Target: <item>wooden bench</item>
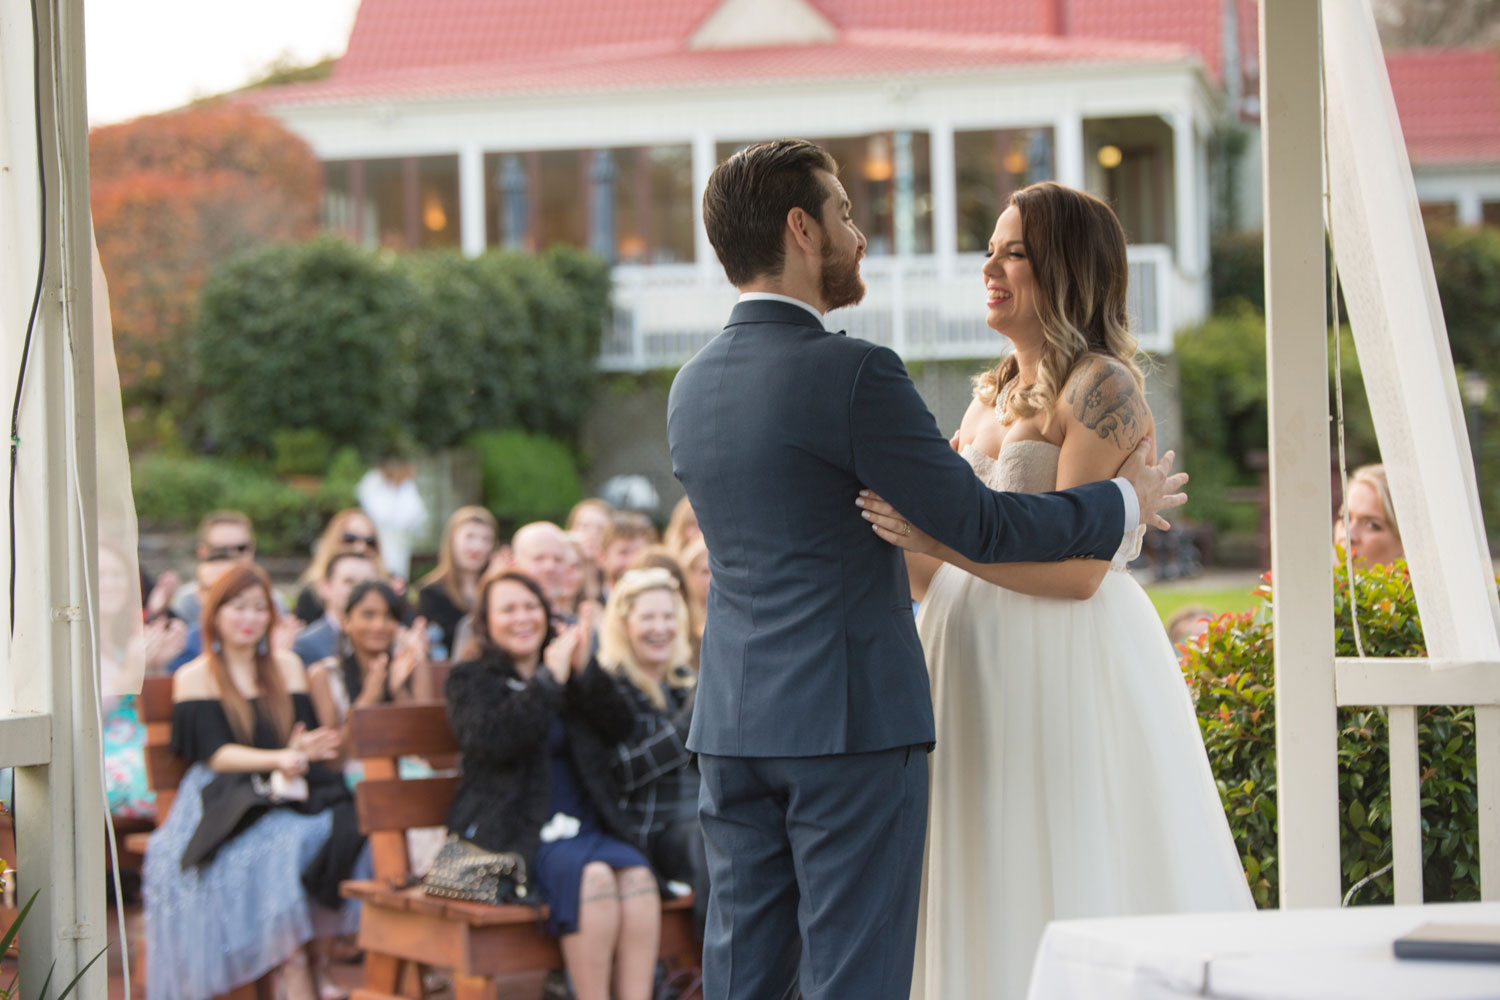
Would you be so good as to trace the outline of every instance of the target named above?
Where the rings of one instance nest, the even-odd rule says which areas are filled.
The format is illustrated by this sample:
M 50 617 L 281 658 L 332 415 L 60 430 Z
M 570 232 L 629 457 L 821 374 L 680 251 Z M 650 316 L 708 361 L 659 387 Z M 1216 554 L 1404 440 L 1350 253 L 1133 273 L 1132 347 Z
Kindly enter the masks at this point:
M 356 992 L 355 1000 L 390 1000 L 402 994 L 403 982 L 418 983 L 427 966 L 452 970 L 454 1000 L 500 1000 L 511 997 L 535 1000 L 547 971 L 563 967 L 559 944 L 544 930 L 545 908 L 461 902 L 430 897 L 410 881 L 406 830 L 444 825 L 459 779 L 452 775 L 400 779 L 396 764 L 399 757 L 443 758 L 459 752 L 441 703 L 365 707 L 355 711 L 352 736 L 354 755 L 364 763 L 364 778 L 355 791 L 361 830 L 370 837 L 375 879 L 343 883 L 343 896 L 363 902 L 358 944 L 366 951 L 364 988 Z M 692 896 L 663 901 L 660 956 L 671 966 L 698 965 L 701 959 L 692 926 Z

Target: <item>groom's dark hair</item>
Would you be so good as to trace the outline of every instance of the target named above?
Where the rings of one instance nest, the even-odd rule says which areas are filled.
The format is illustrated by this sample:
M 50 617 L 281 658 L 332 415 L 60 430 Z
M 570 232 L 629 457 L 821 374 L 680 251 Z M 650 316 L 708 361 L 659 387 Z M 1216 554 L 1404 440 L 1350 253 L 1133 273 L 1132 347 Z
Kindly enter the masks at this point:
M 785 262 L 783 231 L 789 211 L 798 207 L 822 222 L 822 205 L 829 192 L 815 171 L 822 170 L 837 175 L 837 163 L 825 149 L 804 140 L 784 139 L 747 146 L 717 166 L 710 177 L 702 200 L 706 232 L 730 282 L 739 287 L 759 277 L 780 274 Z

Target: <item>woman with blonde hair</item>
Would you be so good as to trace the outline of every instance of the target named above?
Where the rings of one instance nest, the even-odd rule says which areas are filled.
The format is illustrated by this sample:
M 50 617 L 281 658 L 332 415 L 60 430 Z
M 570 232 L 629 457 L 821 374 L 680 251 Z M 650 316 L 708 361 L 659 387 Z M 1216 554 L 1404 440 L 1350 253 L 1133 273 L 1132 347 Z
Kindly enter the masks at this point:
M 375 565 L 378 578 L 385 579 L 388 573 L 380 554 L 378 537 L 374 523 L 362 508 L 352 507 L 338 511 L 331 517 L 315 544 L 311 560 L 297 582 L 300 588 L 292 613 L 305 624 L 311 625 L 327 612 L 318 593 L 318 583 L 324 580 L 328 564 L 335 555 L 345 552 L 356 552 L 367 556 Z
M 696 675 L 688 664 L 690 627 L 688 610 L 678 575 L 665 567 L 656 566 L 627 570 L 613 587 L 600 627 L 598 659 L 602 667 L 616 675 L 636 714 L 632 734 L 617 746 L 613 769 L 622 793 L 622 810 L 634 841 L 663 879 L 687 884 L 695 891 L 695 922 L 701 939 L 707 903 L 707 860 L 698 813 L 699 773 L 686 744 L 693 709 Z
M 675 558 L 680 558 L 683 550 L 691 541 L 702 537 L 702 532 L 688 497 L 684 495 L 674 508 L 663 536 L 663 543 Z
M 449 517 L 442 536 L 436 568 L 419 581 L 418 606 L 420 614 L 442 634 L 432 634 L 432 654 L 435 659 L 446 659 L 453 652 L 455 635 L 459 623 L 472 609 L 479 582 L 498 543 L 498 524 L 492 513 L 481 505 L 462 506 Z
M 591 497 L 580 501 L 570 510 L 564 529 L 576 538 L 583 561 L 583 585 L 579 600 L 600 600 L 604 587 L 602 560 L 604 540 L 610 529 L 615 513 L 614 508 L 601 498 Z
M 1347 496 L 1334 525 L 1334 544 L 1347 548 L 1354 561 L 1364 566 L 1388 566 L 1395 561 L 1404 558 L 1404 549 L 1385 470 L 1382 464 L 1369 464 L 1358 468 L 1349 475 Z
M 685 581 L 685 590 L 692 626 L 692 664 L 697 667 L 702 642 L 707 609 L 706 605 L 711 578 L 710 564 L 706 542 L 701 535 L 685 546 L 678 559 Z
M 1250 909 L 1253 905 L 1173 649 L 1150 600 L 1124 569 L 1139 548 L 1139 532 L 1125 537 L 1113 561 L 1076 559 L 1050 564 L 976 565 L 910 526 L 877 497 L 860 498 L 880 537 L 908 550 L 921 637 L 931 676 L 938 740 L 931 767 L 930 812 L 913 997 L 1024 998 L 1034 953 L 1046 923 L 1055 918 Z M 1109 205 L 1083 192 L 1046 181 L 1017 191 L 998 220 L 982 270 L 989 326 L 1007 338 L 1015 350 L 976 380 L 975 397 L 953 442 L 986 485 L 997 490 L 1044 492 L 1110 478 L 1153 428 L 1127 317 L 1128 262 L 1124 232 Z

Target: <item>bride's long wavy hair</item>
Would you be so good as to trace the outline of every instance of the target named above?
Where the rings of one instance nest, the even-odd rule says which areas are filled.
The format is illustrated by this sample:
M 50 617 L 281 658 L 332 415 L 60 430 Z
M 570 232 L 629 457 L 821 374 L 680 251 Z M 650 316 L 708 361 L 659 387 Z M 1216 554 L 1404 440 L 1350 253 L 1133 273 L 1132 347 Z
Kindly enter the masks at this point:
M 1036 305 L 1044 339 L 1036 380 L 1029 386 L 1010 395 L 1008 409 L 1018 419 L 1044 413 L 1044 427 L 1049 426 L 1056 397 L 1074 368 L 1087 354 L 1103 354 L 1124 364 L 1144 392 L 1144 379 L 1137 361 L 1138 341 L 1130 332 L 1127 313 L 1128 263 L 1124 230 L 1110 206 L 1093 195 L 1047 180 L 1013 192 L 1009 202 L 1020 212 L 1023 244 L 1037 288 Z M 985 406 L 994 406 L 1002 387 L 1017 375 L 1020 366 L 1013 353 L 975 378 L 975 395 Z

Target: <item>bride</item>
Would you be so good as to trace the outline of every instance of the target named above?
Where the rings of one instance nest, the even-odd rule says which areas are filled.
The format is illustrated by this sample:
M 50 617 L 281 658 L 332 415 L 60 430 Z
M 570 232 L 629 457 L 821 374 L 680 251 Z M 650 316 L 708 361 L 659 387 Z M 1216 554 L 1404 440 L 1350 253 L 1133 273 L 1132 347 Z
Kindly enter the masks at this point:
M 931 798 L 913 1000 L 1018 1000 L 1025 996 L 1035 950 L 1048 919 L 1251 908 L 1252 900 L 1222 809 L 1175 653 L 1148 598 L 1123 568 L 1139 549 L 1141 530 L 1125 538 L 1114 561 L 1076 560 L 1051 564 L 975 564 L 912 528 L 882 500 L 870 497 L 866 505 L 880 537 L 907 550 L 920 633 L 930 671 L 938 739 L 931 766 Z M 1010 339 L 1015 352 L 976 379 L 976 393 L 953 443 L 988 486 L 1003 490 L 1041 492 L 1109 478 L 1153 426 L 1126 314 L 1127 261 L 1124 232 L 1110 207 L 1087 194 L 1047 181 L 1017 191 L 996 224 L 984 270 L 989 326 Z

